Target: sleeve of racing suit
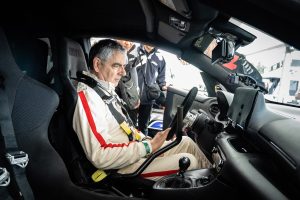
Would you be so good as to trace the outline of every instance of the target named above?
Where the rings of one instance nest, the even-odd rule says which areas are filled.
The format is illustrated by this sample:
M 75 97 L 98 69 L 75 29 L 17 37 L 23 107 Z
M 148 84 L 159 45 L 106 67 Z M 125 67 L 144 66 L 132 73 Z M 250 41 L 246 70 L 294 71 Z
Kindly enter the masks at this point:
M 100 169 L 118 169 L 136 162 L 141 158 L 145 156 L 147 152 L 143 143 L 135 141 L 129 141 L 125 133 L 121 132 L 120 135 L 122 139 L 124 133 L 125 137 L 119 143 L 113 142 L 111 134 L 108 130 L 111 130 L 107 117 L 111 113 L 103 101 L 93 89 L 89 88 L 85 90 L 78 92 L 79 95 L 77 104 L 75 108 L 73 119 L 73 127 L 78 136 L 78 137 L 87 157 L 92 163 L 96 167 Z M 121 131 L 119 126 L 116 125 L 114 131 Z M 149 141 L 148 145 L 151 145 Z

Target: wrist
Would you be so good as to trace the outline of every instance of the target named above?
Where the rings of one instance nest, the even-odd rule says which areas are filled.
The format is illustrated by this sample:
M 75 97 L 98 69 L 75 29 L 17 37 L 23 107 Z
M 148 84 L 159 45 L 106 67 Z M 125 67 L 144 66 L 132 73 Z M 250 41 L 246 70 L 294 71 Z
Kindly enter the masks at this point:
M 142 141 L 143 144 L 145 148 L 146 152 L 146 156 L 152 153 L 152 147 L 150 142 L 148 141 Z

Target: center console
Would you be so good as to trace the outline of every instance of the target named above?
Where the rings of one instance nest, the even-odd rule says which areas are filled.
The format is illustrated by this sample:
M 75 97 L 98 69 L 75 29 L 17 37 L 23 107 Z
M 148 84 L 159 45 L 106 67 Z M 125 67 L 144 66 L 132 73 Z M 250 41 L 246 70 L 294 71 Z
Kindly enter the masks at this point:
M 163 190 L 164 189 L 170 190 L 174 189 L 178 190 L 179 189 L 194 188 L 198 188 L 203 187 L 211 183 L 214 179 L 216 174 L 214 169 L 202 169 L 200 170 L 196 170 L 188 171 L 184 173 L 184 177 L 178 174 L 174 174 L 169 176 L 164 177 L 158 181 L 154 184 L 154 188 L 157 189 Z
M 188 168 L 189 163 L 184 160 L 184 156 L 179 162 L 179 166 L 180 168 L 178 173 L 172 175 L 166 176 L 162 178 L 155 183 L 153 187 L 154 191 L 151 199 L 193 199 L 206 198 L 214 199 L 221 198 L 225 196 L 230 196 L 232 189 L 227 185 L 220 180 L 219 179 L 221 168 L 222 159 L 221 156 L 214 156 L 216 160 L 213 168 L 205 169 L 200 169 L 188 171 L 184 171 Z M 219 154 L 217 151 L 213 154 Z

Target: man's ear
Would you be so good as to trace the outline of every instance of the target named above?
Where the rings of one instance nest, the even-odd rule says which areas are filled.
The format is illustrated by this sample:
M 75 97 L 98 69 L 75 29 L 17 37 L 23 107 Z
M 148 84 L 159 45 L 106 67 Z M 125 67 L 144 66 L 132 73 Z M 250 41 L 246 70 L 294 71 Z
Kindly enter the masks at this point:
M 98 57 L 94 57 L 93 60 L 93 69 L 95 72 L 99 72 L 99 67 L 101 63 L 101 61 Z

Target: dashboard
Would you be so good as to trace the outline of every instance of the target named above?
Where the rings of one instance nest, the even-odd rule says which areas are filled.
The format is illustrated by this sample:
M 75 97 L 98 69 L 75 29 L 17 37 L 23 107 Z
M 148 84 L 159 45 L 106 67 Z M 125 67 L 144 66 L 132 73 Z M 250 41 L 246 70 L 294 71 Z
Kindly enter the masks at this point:
M 209 185 L 213 186 L 217 183 L 222 185 L 221 188 L 227 187 L 229 194 L 237 194 L 237 199 L 300 199 L 300 168 L 299 170 L 300 162 L 300 126 L 297 120 L 299 116 L 299 110 L 282 105 L 278 105 L 267 103 L 262 93 L 249 87 L 241 87 L 236 89 L 235 94 L 223 91 L 217 91 L 217 97 L 203 97 L 198 95 L 193 104 L 188 115 L 189 120 L 188 125 L 192 133 L 189 136 L 195 140 L 203 152 L 207 157 L 212 162 L 217 173 L 208 185 L 195 188 L 197 190 L 212 195 L 209 191 Z M 168 103 L 164 113 L 164 125 L 169 120 L 176 111 L 176 105 L 180 104 L 185 96 L 184 92 L 174 89 L 168 90 L 167 99 Z M 214 191 L 221 193 L 219 186 L 218 189 L 214 188 Z M 199 171 L 193 173 L 203 173 Z
M 300 140 L 300 127 L 296 117 L 291 117 L 291 112 L 284 114 L 282 110 L 289 110 L 283 106 L 276 106 L 265 103 L 263 94 L 254 89 L 246 88 L 238 88 L 234 95 L 221 92 L 217 96 L 217 100 L 220 107 L 220 112 L 227 112 L 228 122 L 228 126 L 223 133 L 218 134 L 213 152 L 214 163 L 216 163 L 222 178 L 244 191 L 254 198 L 265 199 L 299 199 L 300 195 L 298 189 L 300 186 L 300 172 L 299 168 L 300 160 L 299 154 L 300 150 L 299 142 Z M 228 101 L 233 96 L 232 102 Z M 226 103 L 229 107 L 223 107 Z

